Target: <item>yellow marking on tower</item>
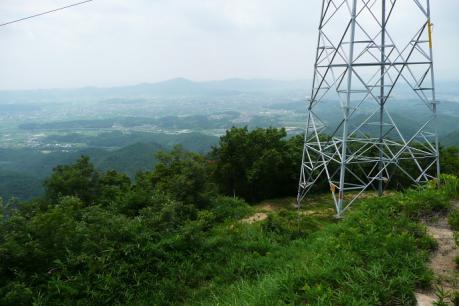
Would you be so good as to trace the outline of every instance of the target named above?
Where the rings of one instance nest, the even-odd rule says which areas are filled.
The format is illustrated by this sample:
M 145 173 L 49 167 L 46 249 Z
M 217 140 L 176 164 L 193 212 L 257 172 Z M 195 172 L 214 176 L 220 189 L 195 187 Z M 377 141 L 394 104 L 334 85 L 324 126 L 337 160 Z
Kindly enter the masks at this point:
M 428 27 L 429 43 L 429 47 L 431 50 L 433 46 L 432 31 L 432 26 L 433 26 L 430 20 L 428 22 Z

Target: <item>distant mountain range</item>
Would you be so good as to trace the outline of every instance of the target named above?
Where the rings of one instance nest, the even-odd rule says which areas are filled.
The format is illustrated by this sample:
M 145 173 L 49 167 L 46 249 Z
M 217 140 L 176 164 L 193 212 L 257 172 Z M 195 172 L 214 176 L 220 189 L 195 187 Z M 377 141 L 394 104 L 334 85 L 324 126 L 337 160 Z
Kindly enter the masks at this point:
M 184 96 L 210 96 L 237 95 L 247 93 L 269 94 L 280 93 L 296 92 L 300 91 L 305 93 L 310 86 L 310 82 L 306 80 L 286 81 L 255 79 L 250 80 L 242 79 L 230 79 L 218 81 L 213 81 L 197 82 L 182 78 L 179 78 L 156 83 L 146 83 L 130 86 L 100 88 L 96 87 L 88 87 L 72 89 L 52 89 L 22 90 L 0 91 L 0 104 L 5 103 L 35 101 L 40 102 L 44 100 L 50 100 L 104 99 L 130 97 L 136 97 L 140 98 L 151 97 Z
M 182 78 L 178 78 L 155 83 L 144 83 L 130 86 L 110 87 L 88 87 L 69 89 L 47 89 L 25 90 L 10 90 L 0 91 L 0 104 L 19 102 L 40 102 L 54 100 L 90 100 L 95 99 L 130 98 L 196 96 L 226 96 L 246 94 L 265 94 L 269 95 L 278 94 L 300 93 L 302 95 L 307 96 L 311 85 L 311 81 L 306 79 L 289 81 L 262 79 L 238 79 L 238 78 L 214 81 L 208 81 L 198 82 Z M 459 82 L 447 81 L 449 82 L 438 82 L 437 85 L 440 98 L 457 101 L 459 101 Z M 402 85 L 402 94 L 408 90 Z

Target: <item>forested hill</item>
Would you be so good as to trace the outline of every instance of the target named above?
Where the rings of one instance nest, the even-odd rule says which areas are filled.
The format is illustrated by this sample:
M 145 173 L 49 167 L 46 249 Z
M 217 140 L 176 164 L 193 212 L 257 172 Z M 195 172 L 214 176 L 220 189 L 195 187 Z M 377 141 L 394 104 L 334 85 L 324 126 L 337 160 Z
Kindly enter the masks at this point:
M 218 142 L 218 138 L 214 136 L 209 136 L 199 133 L 173 134 L 148 133 L 136 132 L 131 133 L 111 132 L 107 132 L 94 136 L 78 134 L 54 135 L 46 137 L 46 143 L 63 143 L 74 146 L 70 148 L 60 147 L 47 149 L 43 148 L 26 148 L 0 149 L 0 197 L 7 199 L 14 197 L 24 200 L 30 199 L 43 194 L 43 180 L 51 174 L 53 168 L 57 166 L 74 163 L 82 155 L 90 157 L 93 164 L 97 170 L 103 171 L 114 170 L 126 174 L 133 180 L 137 172 L 142 171 L 152 170 L 157 162 L 154 154 L 160 151 L 171 150 L 176 144 L 181 144 L 184 149 L 205 154 Z M 84 147 L 78 149 L 79 145 Z
M 318 182 L 318 186 L 299 211 L 293 208 L 302 144 L 302 136 L 288 138 L 284 129 L 257 129 L 233 128 L 226 133 L 207 155 L 188 151 L 179 146 L 156 154 L 157 165 L 151 170 L 139 172 L 134 180 L 122 172 L 97 170 L 89 157 L 82 157 L 72 164 L 55 167 L 44 183 L 44 195 L 29 201 L 4 201 L 0 226 L 0 305 L 300 305 L 415 305 L 415 289 L 426 290 L 433 285 L 433 277 L 427 265 L 429 255 L 436 247 L 435 241 L 427 235 L 421 220 L 431 220 L 450 214 L 452 224 L 459 224 L 459 213 L 454 211 L 449 201 L 459 198 L 459 181 L 455 175 L 443 175 L 439 189 L 433 183 L 417 189 L 407 189 L 399 193 L 391 189 L 387 197 L 376 198 L 370 192 L 350 210 L 342 221 L 335 220 L 329 195 L 323 195 L 317 191 L 328 189 L 325 182 Z M 445 171 L 459 175 L 458 151 L 452 148 L 442 153 L 442 164 Z M 394 178 L 394 186 L 408 188 L 407 181 L 397 174 Z

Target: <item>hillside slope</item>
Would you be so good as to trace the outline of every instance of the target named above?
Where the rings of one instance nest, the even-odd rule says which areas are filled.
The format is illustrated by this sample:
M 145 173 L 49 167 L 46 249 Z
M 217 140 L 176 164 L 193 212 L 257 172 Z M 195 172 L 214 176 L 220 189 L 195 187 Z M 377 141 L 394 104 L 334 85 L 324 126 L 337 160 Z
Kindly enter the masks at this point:
M 286 244 L 280 253 L 272 254 L 280 260 L 273 262 L 268 272 L 252 279 L 244 278 L 225 288 L 214 288 L 203 301 L 200 295 L 195 303 L 201 305 L 295 305 L 302 304 L 319 305 L 416 305 L 415 287 L 421 290 L 429 288 L 434 276 L 428 266 L 429 256 L 436 248 L 435 237 L 427 236 L 421 220 L 447 214 L 450 209 L 447 193 L 427 189 L 422 191 L 410 191 L 404 194 L 394 194 L 380 199 L 370 197 L 358 203 L 346 216 L 342 222 L 335 223 L 330 219 L 318 230 L 307 237 L 296 239 Z M 332 218 L 333 210 L 324 206 L 324 199 L 315 195 L 300 213 L 311 219 Z M 279 202 L 285 204 L 289 201 L 275 201 L 273 205 L 259 205 L 260 209 L 269 215 L 268 220 L 251 223 L 270 227 L 274 224 L 273 230 L 278 232 L 279 221 L 286 212 L 279 207 Z M 456 189 L 450 196 L 458 197 Z
M 301 137 L 287 138 L 285 130 L 268 129 L 253 130 L 234 128 L 227 132 L 208 156 L 187 151 L 180 147 L 158 154 L 155 168 L 141 173 L 134 182 L 125 174 L 114 171 L 102 172 L 86 157 L 79 158 L 74 164 L 57 166 L 45 182 L 43 196 L 27 202 L 12 202 L 4 204 L 0 221 L 0 305 L 287 305 L 415 305 L 415 292 L 435 290 L 434 276 L 428 262 L 438 246 L 434 238 L 428 235 L 424 222 L 449 217 L 453 230 L 459 230 L 459 212 L 452 212 L 450 201 L 459 198 L 459 179 L 454 176 L 442 176 L 439 186 L 433 182 L 414 189 L 405 189 L 400 193 L 392 192 L 379 199 L 374 193 L 367 193 L 347 211 L 343 220 L 335 220 L 330 194 L 320 195 L 321 185 L 309 195 L 300 211 L 293 208 L 294 199 L 284 197 L 294 194 L 299 158 L 294 156 L 303 142 Z M 442 166 L 457 173 L 457 155 L 442 153 Z M 135 146 L 119 155 L 135 153 L 139 148 Z M 252 206 L 235 195 L 251 201 Z
M 292 208 L 291 200 L 271 201 L 252 209 L 242 201 L 226 198 L 216 199 L 210 207 L 199 212 L 197 219 L 184 221 L 178 212 L 185 213 L 181 206 L 172 202 L 161 209 L 157 199 L 134 215 L 123 213 L 122 202 L 109 206 L 84 207 L 83 202 L 74 198 L 63 198 L 59 205 L 41 213 L 32 213 L 30 207 L 0 226 L 0 305 L 25 305 L 31 303 L 51 305 L 95 304 L 221 305 L 415 305 L 415 289 L 430 289 L 433 277 L 428 265 L 429 255 L 436 247 L 435 241 L 428 236 L 421 220 L 447 214 L 450 209 L 449 200 L 459 195 L 459 181 L 455 178 L 448 178 L 441 189 L 425 188 L 379 198 L 369 197 L 357 203 L 342 221 L 336 221 L 328 205 L 328 197 L 315 196 L 305 203 L 305 207 L 299 212 Z M 262 210 L 268 217 L 252 222 L 242 221 Z M 31 247 L 13 243 L 26 238 L 31 240 Z M 56 239 L 56 245 L 50 244 L 48 231 L 53 231 L 52 239 Z

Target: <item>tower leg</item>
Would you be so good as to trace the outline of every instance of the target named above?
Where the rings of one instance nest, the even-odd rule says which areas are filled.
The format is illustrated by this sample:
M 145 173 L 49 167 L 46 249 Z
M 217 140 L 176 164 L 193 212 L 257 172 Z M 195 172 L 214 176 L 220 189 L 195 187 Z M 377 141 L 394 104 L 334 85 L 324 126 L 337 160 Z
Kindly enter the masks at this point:
M 363 1 L 353 0 L 323 0 L 322 7 L 311 97 L 309 107 L 308 123 L 297 200 L 297 206 L 315 183 L 319 181 L 321 175 L 326 175 L 338 218 L 369 188 L 374 187 L 381 197 L 384 193 L 386 182 L 392 178 L 392 171 L 398 170 L 415 185 L 440 176 L 438 130 L 436 122 L 434 133 L 432 124 L 438 120 L 433 66 L 432 39 L 430 16 L 430 1 L 407 1 L 422 17 L 422 23 L 408 22 L 404 28 L 404 32 L 413 31 L 413 37 L 403 44 L 394 39 L 391 26 L 394 15 L 403 18 L 403 12 L 397 12 L 399 2 L 384 0 Z M 428 120 L 417 128 L 399 129 L 398 120 L 394 120 L 387 105 L 399 82 L 409 86 L 416 98 L 428 106 Z M 333 91 L 334 97 L 326 96 Z M 430 37 L 426 41 L 427 31 Z M 427 42 L 431 52 L 427 51 Z M 332 117 L 329 112 L 335 112 Z M 338 113 L 341 109 L 342 117 Z

